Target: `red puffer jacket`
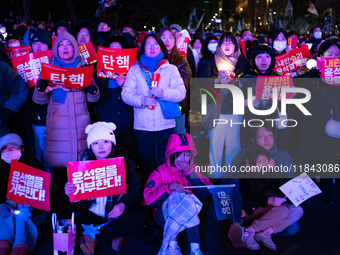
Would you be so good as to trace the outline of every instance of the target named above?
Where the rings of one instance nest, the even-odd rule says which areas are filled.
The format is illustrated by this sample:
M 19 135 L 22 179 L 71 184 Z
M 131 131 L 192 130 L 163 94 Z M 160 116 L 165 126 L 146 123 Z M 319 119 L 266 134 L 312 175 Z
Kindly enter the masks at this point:
M 159 208 L 172 192 L 168 187 L 169 184 L 176 183 L 185 186 L 212 185 L 212 183 L 199 172 L 195 172 L 196 165 L 193 162 L 193 158 L 198 154 L 192 138 L 189 134 L 172 134 L 169 138 L 167 145 L 165 154 L 166 162 L 153 171 L 149 177 L 143 194 L 146 204 L 154 208 Z M 183 172 L 170 164 L 170 155 L 177 152 L 181 152 L 182 151 L 191 151 L 192 157 L 190 165 L 190 170 L 186 172 Z M 195 194 L 202 198 L 208 197 L 210 193 L 207 188 L 199 188 L 192 190 Z

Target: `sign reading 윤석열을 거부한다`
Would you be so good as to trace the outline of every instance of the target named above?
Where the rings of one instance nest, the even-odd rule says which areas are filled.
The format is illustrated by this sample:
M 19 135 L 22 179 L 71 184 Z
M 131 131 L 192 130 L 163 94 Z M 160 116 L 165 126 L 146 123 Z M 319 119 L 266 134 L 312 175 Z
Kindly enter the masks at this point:
M 126 194 L 126 181 L 124 157 L 119 157 L 117 158 L 113 158 L 100 160 L 69 162 L 67 163 L 68 175 L 68 181 L 76 185 L 76 192 L 69 194 L 70 202 L 82 200 L 121 194 Z

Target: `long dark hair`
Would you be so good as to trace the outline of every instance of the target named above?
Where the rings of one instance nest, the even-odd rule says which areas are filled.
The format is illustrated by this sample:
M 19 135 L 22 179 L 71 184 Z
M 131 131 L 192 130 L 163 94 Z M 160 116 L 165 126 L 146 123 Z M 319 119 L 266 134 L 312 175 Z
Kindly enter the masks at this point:
M 166 27 L 161 30 L 160 29 L 159 36 L 161 37 L 165 31 L 169 31 L 174 38 L 174 46 L 171 51 L 170 55 L 168 57 L 169 62 L 174 65 L 177 66 L 181 58 L 181 55 L 177 47 L 177 40 L 176 35 L 173 31 L 173 30 L 167 27 Z
M 218 45 L 220 48 L 224 40 L 230 39 L 235 46 L 235 48 L 234 52 L 237 52 L 239 48 L 236 37 L 235 36 L 232 32 L 229 31 L 225 32 L 221 35 Z
M 271 40 L 271 44 L 272 46 L 274 42 L 277 38 L 280 33 L 284 33 L 283 34 L 287 42 L 288 40 L 288 36 L 286 30 L 285 30 L 281 28 L 276 28 L 274 29 L 269 33 L 268 38 L 272 39 Z
M 268 70 L 270 69 L 274 69 L 276 64 L 276 61 L 275 54 L 272 48 L 270 47 L 266 44 L 262 44 L 258 45 L 253 53 L 252 58 L 252 68 L 254 69 L 258 69 L 255 63 L 255 57 L 261 54 L 269 54 L 271 58 L 271 64 Z
M 145 53 L 145 45 L 146 41 L 149 37 L 153 37 L 160 46 L 162 51 L 164 54 L 164 59 L 168 59 L 168 53 L 166 48 L 162 40 L 159 35 L 155 34 L 149 34 L 144 37 L 144 38 L 140 48 L 140 55 L 138 57 L 138 61 L 140 61 L 140 56 Z
M 338 39 L 330 39 L 332 40 L 327 40 L 320 45 L 318 53 L 318 56 L 323 56 L 324 54 L 330 47 L 335 45 L 336 46 L 340 49 L 340 40 Z

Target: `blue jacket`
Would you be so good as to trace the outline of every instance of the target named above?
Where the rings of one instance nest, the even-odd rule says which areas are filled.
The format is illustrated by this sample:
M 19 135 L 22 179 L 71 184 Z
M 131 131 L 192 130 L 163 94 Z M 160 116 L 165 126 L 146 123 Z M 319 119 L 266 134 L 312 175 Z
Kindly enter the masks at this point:
M 29 92 L 27 83 L 23 80 L 21 76 L 14 71 L 9 65 L 1 61 L 0 62 L 0 138 L 8 132 L 7 124 L 1 121 L 1 112 L 6 108 L 7 108 L 15 113 L 22 107 L 26 100 Z

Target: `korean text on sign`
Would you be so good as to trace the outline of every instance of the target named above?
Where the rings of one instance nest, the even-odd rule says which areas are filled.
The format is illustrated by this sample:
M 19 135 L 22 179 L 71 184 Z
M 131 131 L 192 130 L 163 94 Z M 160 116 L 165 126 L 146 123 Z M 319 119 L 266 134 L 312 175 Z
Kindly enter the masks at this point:
M 105 78 L 114 78 L 115 74 L 120 76 L 127 73 L 131 66 L 135 64 L 137 57 L 137 48 L 127 49 L 113 49 L 102 47 L 98 47 L 98 53 L 97 57 L 98 61 L 97 68 L 97 76 Z
M 302 46 L 302 47 L 289 51 L 291 52 L 276 57 L 276 66 L 274 70 L 275 71 L 284 75 L 292 75 L 292 72 L 295 71 L 300 75 L 304 74 L 306 70 L 306 66 L 307 60 L 311 58 L 310 50 L 309 52 L 308 46 Z
M 332 58 L 328 58 L 318 57 L 317 60 L 317 68 L 321 73 L 320 78 L 326 83 L 331 85 L 335 85 L 339 86 L 340 84 L 340 59 Z
M 79 68 L 63 68 L 43 63 L 41 71 L 41 78 L 48 80 L 50 85 L 55 86 L 60 85 L 64 87 L 68 87 L 72 89 L 80 89 L 84 88 L 92 83 L 92 79 L 93 65 Z
M 215 211 L 218 222 L 219 221 L 227 219 L 232 219 L 233 212 L 232 205 L 232 198 L 233 190 L 232 185 L 209 185 L 207 187 L 212 195 L 214 203 Z M 231 186 L 229 187 L 224 187 L 226 186 Z
M 184 55 L 182 56 L 187 57 L 188 48 L 189 44 L 189 38 L 185 37 L 179 37 L 181 38 L 177 38 L 177 47 L 181 55 Z
M 93 46 L 92 42 L 89 42 L 85 44 L 79 46 L 80 53 L 82 57 L 88 65 L 89 64 L 93 64 L 97 62 L 97 54 Z
M 32 207 L 40 209 L 50 211 L 49 195 L 50 187 L 51 174 L 34 168 L 26 165 L 17 161 L 12 161 L 8 186 L 7 193 L 6 197 L 18 203 L 23 205 L 25 201 L 28 201 Z
M 120 157 L 121 158 L 114 158 L 110 159 L 89 161 L 73 162 L 68 162 L 68 180 L 76 185 L 76 191 L 70 195 L 70 201 L 73 202 L 85 199 L 88 199 L 126 193 L 126 182 L 124 158 Z
M 44 63 L 48 64 L 50 59 L 51 58 L 53 54 L 51 50 L 47 51 L 40 52 L 27 54 L 19 57 L 13 58 L 12 61 L 13 67 L 16 72 L 27 82 L 29 87 L 35 86 L 35 85 L 39 78 L 41 71 L 41 64 Z
M 281 92 L 282 88 L 291 87 L 293 87 L 293 80 L 291 76 L 258 76 L 257 78 L 255 91 L 256 95 L 256 100 L 266 100 L 273 99 L 273 88 L 276 87 L 277 89 L 278 100 L 281 100 Z M 291 98 L 293 94 L 289 93 L 288 93 L 286 97 L 287 98 Z
M 24 55 L 29 53 L 31 50 L 30 46 L 20 46 L 18 47 L 4 47 L 5 50 L 7 54 L 10 59 Z

